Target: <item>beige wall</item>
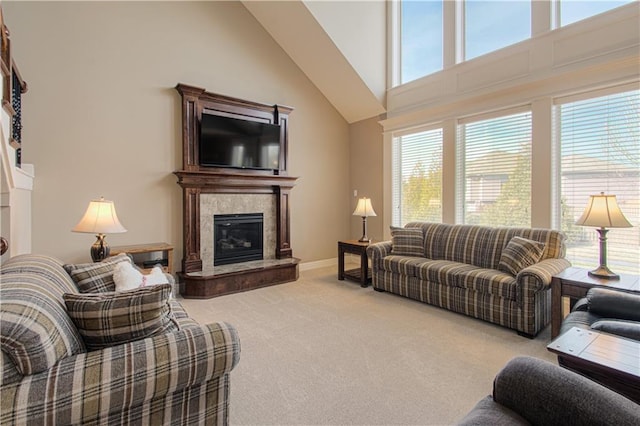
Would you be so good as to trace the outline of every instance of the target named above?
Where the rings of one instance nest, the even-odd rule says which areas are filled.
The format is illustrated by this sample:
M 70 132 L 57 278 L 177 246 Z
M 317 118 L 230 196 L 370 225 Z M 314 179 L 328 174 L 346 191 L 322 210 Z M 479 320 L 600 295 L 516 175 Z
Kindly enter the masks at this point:
M 6 22 L 11 31 L 14 56 L 29 87 L 23 103 L 23 161 L 34 164 L 37 174 L 33 194 L 33 251 L 57 256 L 66 261 L 87 261 L 94 235 L 70 233 L 91 199 L 101 196 L 115 201 L 120 219 L 129 232 L 106 237 L 112 245 L 165 241 L 176 245 L 178 265 L 182 255 L 182 193 L 172 172 L 181 167 L 180 98 L 174 87 L 178 82 L 203 87 L 208 91 L 259 102 L 288 105 L 295 108 L 290 117 L 290 175 L 301 177 L 292 193 L 292 244 L 294 255 L 306 262 L 335 258 L 335 241 L 349 233 L 351 201 L 349 197 L 349 126 L 240 3 L 220 2 L 60 2 L 2 2 Z
M 349 148 L 351 161 L 350 168 L 350 214 L 355 209 L 358 199 L 362 197 L 370 198 L 377 216 L 367 218 L 367 235 L 375 241 L 382 241 L 385 237 L 383 231 L 383 142 L 382 127 L 379 123 L 379 118 L 375 117 L 370 119 L 357 122 L 350 126 L 350 143 Z M 362 218 L 352 216 L 350 238 L 360 238 L 362 234 Z M 358 191 L 358 196 L 354 197 L 353 190 Z

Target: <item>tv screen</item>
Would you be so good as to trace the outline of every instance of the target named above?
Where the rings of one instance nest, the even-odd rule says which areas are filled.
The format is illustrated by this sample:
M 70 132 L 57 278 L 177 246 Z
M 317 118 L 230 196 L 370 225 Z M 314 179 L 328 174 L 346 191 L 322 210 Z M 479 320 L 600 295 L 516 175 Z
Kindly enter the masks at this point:
M 203 113 L 201 121 L 199 150 L 200 166 L 211 166 L 275 170 L 279 169 L 280 145 L 280 125 L 245 120 Z

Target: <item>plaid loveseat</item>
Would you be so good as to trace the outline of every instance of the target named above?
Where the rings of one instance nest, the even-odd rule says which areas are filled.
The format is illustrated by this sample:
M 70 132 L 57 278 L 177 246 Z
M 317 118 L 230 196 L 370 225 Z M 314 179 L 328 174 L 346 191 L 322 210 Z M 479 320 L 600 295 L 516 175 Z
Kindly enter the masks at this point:
M 374 289 L 397 294 L 513 329 L 526 336 L 533 337 L 550 322 L 551 277 L 568 267 L 570 263 L 563 258 L 565 251 L 563 234 L 555 230 L 524 228 L 498 228 L 482 226 L 441 224 L 422 222 L 411 222 L 397 232 L 391 241 L 372 244 L 366 249 L 372 263 L 372 281 Z M 514 242 L 521 241 L 534 245 L 537 250 L 536 262 L 519 270 L 508 267 L 519 259 L 518 255 L 508 256 L 512 251 L 505 250 L 515 236 Z
M 17 424 L 49 425 L 66 424 L 228 424 L 229 390 L 229 373 L 239 361 L 240 345 L 237 333 L 231 325 L 224 323 L 200 325 L 188 317 L 181 305 L 173 299 L 168 301 L 176 327 L 168 332 L 102 349 L 88 351 L 78 330 L 67 314 L 63 293 L 78 293 L 78 288 L 57 259 L 36 255 L 20 255 L 6 261 L 0 269 L 0 319 L 2 355 L 0 362 L 0 425 Z

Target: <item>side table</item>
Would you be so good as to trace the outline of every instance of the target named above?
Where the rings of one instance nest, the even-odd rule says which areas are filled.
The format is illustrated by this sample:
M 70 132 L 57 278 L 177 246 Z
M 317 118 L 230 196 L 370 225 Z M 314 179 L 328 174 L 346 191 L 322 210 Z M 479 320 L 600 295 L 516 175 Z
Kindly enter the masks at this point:
M 368 257 L 366 251 L 369 244 L 368 242 L 361 242 L 357 240 L 346 240 L 344 241 L 338 241 L 338 279 L 343 280 L 347 278 L 360 283 L 362 287 L 367 287 L 370 281 L 371 277 L 368 265 Z M 347 253 L 355 254 L 360 256 L 360 268 L 353 269 L 345 271 L 344 255 Z
M 164 272 L 171 274 L 173 271 L 173 245 L 162 242 L 160 243 L 155 243 L 119 246 L 113 246 L 110 250 L 110 255 L 114 256 L 120 253 L 128 253 L 133 259 L 134 263 L 146 273 L 150 272 L 152 267 L 156 264 L 160 263 Z M 158 253 L 161 257 L 159 260 L 157 257 Z
M 640 276 L 627 274 L 620 274 L 620 280 L 610 280 L 593 277 L 588 274 L 588 270 L 582 268 L 570 267 L 560 273 L 552 277 L 551 286 L 552 290 L 551 311 L 552 322 L 551 337 L 553 339 L 558 336 L 564 316 L 562 297 L 568 297 L 575 300 L 584 297 L 590 288 L 597 287 L 604 287 L 616 290 L 632 292 L 640 292 Z

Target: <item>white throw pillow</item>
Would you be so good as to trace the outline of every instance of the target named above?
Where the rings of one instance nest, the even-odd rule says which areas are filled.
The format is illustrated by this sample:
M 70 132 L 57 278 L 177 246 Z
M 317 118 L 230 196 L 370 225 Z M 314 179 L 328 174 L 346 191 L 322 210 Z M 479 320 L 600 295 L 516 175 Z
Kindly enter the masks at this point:
M 115 291 L 124 291 L 133 289 L 161 284 L 167 284 L 168 282 L 167 278 L 161 268 L 157 266 L 154 267 L 149 274 L 143 274 L 129 262 L 120 262 L 115 267 L 113 276 L 115 284 Z

